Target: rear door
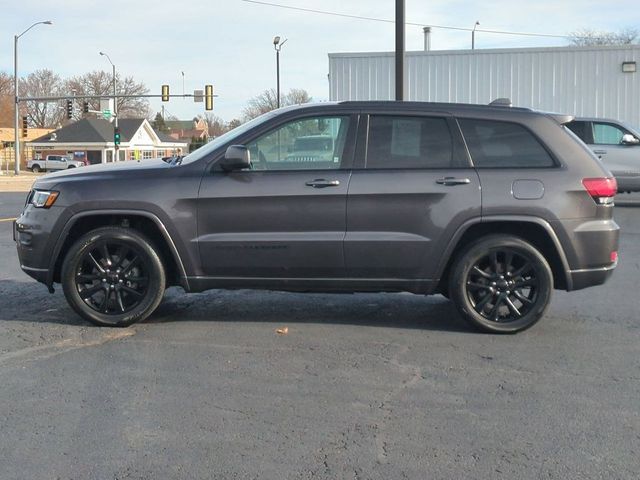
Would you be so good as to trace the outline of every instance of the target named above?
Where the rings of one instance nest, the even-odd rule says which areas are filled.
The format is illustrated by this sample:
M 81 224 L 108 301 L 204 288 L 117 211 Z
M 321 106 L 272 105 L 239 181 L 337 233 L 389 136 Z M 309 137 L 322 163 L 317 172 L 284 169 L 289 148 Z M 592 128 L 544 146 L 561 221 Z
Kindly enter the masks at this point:
M 300 278 L 326 278 L 343 277 L 345 273 L 343 243 L 346 227 L 346 198 L 352 164 L 357 117 L 342 113 L 328 114 L 326 110 L 321 114 L 313 114 L 285 121 L 245 142 L 251 154 L 252 169 L 227 173 L 214 168 L 202 179 L 198 204 L 198 240 L 203 271 L 206 276 L 275 279 Z
M 49 170 L 55 170 L 66 169 L 66 162 L 63 161 L 63 156 L 53 155 L 48 157 L 47 158 L 46 165 L 46 169 Z
M 372 113 L 362 116 L 359 131 L 356 164 L 352 174 L 347 203 L 347 231 L 345 239 L 345 255 L 348 276 L 354 278 L 393 279 L 433 279 L 438 277 L 438 267 L 453 235 L 464 222 L 481 214 L 481 195 L 478 175 L 471 166 L 457 125 L 451 117 L 445 114 Z

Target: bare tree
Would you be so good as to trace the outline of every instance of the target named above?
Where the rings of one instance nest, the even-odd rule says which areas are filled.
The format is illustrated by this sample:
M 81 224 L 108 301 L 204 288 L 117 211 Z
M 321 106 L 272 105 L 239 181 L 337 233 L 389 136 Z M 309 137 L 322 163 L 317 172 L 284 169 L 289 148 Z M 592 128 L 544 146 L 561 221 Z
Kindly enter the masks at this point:
M 89 95 L 111 95 L 113 91 L 113 78 L 112 74 L 104 71 L 93 71 L 80 76 L 73 77 L 66 82 L 66 88 L 67 92 L 75 92 L 76 96 Z M 122 118 L 141 117 L 146 118 L 149 114 L 149 103 L 147 99 L 143 98 L 125 98 L 119 97 L 117 104 L 118 113 Z M 123 79 L 116 73 L 117 94 L 124 95 L 142 95 L 148 93 L 148 89 L 143 83 L 135 81 L 133 77 L 126 77 Z M 90 110 L 100 110 L 100 102 L 96 99 L 89 99 Z
M 45 69 L 41 69 L 33 72 L 26 77 L 19 80 L 19 93 L 21 97 L 52 96 L 58 96 L 63 95 L 63 88 L 64 84 L 61 78 L 51 70 Z M 24 104 L 24 113 L 28 118 L 29 125 L 38 128 L 56 128 L 60 126 L 64 118 L 65 112 L 58 102 L 47 102 L 29 101 Z
M 277 93 L 275 89 L 269 89 L 256 96 L 251 98 L 248 102 L 247 106 L 242 110 L 242 116 L 246 121 L 273 110 L 277 108 Z M 281 106 L 285 106 L 311 102 L 312 99 L 304 89 L 292 89 L 286 94 L 281 97 Z
M 242 121 L 236 118 L 228 122 L 228 126 L 229 130 L 232 130 L 242 125 Z
M 640 30 L 633 28 L 628 28 L 615 32 L 603 32 L 590 29 L 584 29 L 573 32 L 569 34 L 569 38 L 572 44 L 578 46 L 598 46 L 621 45 L 627 45 L 637 43 L 640 38 Z
M 11 127 L 13 124 L 13 88 L 13 76 L 0 71 L 0 127 Z
M 208 125 L 208 135 L 214 138 L 221 135 L 225 133 L 229 130 L 228 124 L 224 120 L 218 116 L 212 113 L 207 112 L 204 114 L 204 118 Z
M 312 99 L 306 90 L 302 89 L 291 89 L 285 96 L 284 100 L 286 105 L 296 105 L 308 103 L 312 101 Z

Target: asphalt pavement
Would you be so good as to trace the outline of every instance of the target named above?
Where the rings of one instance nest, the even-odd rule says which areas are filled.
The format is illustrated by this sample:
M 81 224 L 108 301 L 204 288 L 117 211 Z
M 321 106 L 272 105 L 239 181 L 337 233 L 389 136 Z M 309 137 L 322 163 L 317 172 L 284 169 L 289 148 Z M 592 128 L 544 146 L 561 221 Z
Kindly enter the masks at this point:
M 11 235 L 11 221 L 0 222 L 0 479 L 181 479 L 185 478 L 346 479 L 636 479 L 640 470 L 640 195 L 617 199 L 616 219 L 622 227 L 619 267 L 607 285 L 572 293 L 556 292 L 547 316 L 530 330 L 514 336 L 479 334 L 466 326 L 446 299 L 405 294 L 329 295 L 247 291 L 216 291 L 187 295 L 177 288 L 168 289 L 164 303 L 151 320 L 128 329 L 95 328 L 85 323 L 70 310 L 59 287 L 53 295 L 20 271 Z M 26 194 L 0 194 L 0 220 L 17 216 Z M 286 327 L 289 333 L 280 336 L 275 330 Z

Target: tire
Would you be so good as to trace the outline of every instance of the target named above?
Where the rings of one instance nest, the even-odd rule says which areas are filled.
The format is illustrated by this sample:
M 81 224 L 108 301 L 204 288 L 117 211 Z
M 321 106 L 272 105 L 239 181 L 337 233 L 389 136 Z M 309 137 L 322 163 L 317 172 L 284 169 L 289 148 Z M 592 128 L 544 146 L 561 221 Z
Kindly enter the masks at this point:
M 497 333 L 514 333 L 525 330 L 535 324 L 544 314 L 550 302 L 553 286 L 553 277 L 551 269 L 545 257 L 530 243 L 518 237 L 509 235 L 489 235 L 482 238 L 468 246 L 455 261 L 449 281 L 449 291 L 451 298 L 462 317 L 468 322 L 484 332 Z
M 31 171 L 34 173 L 39 173 L 41 170 L 40 166 L 36 164 L 32 166 Z
M 166 282 L 165 272 L 162 262 L 151 241 L 134 229 L 115 227 L 102 227 L 89 232 L 74 243 L 67 253 L 63 262 L 61 277 L 63 290 L 68 303 L 81 317 L 99 326 L 124 327 L 145 319 L 153 313 L 163 298 Z
M 75 165 L 70 165 L 69 164 L 68 169 L 71 169 L 76 168 Z

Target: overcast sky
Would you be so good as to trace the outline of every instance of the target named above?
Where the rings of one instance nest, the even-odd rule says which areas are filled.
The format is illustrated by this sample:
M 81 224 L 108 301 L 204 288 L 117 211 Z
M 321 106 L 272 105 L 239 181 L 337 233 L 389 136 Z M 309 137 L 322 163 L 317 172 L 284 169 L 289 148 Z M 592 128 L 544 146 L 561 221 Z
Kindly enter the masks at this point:
M 20 76 L 40 68 L 50 68 L 65 77 L 97 69 L 111 70 L 107 60 L 98 54 L 102 49 L 109 54 L 121 74 L 133 76 L 147 85 L 153 93 L 160 93 L 160 84 L 169 83 L 172 93 L 182 93 L 182 70 L 187 93 L 208 83 L 214 84 L 216 91 L 215 113 L 227 120 L 237 117 L 249 98 L 275 85 L 275 57 L 271 38 L 277 34 L 289 39 L 281 55 L 281 84 L 283 91 L 293 88 L 305 88 L 316 101 L 328 99 L 328 52 L 389 51 L 394 49 L 394 25 L 390 24 L 314 14 L 248 3 L 238 0 L 102 0 L 2 0 L 0 20 L 0 70 L 13 72 L 13 36 L 39 20 L 53 20 L 54 26 L 38 26 L 20 39 Z M 637 0 L 621 0 L 616 2 L 560 0 L 485 0 L 481 2 L 405 0 L 407 22 L 472 27 L 477 19 L 485 29 L 561 34 L 585 28 L 616 31 L 626 27 L 640 27 L 640 11 Z M 389 19 L 394 19 L 394 0 L 265 0 L 287 5 Z M 550 46 L 567 45 L 566 40 L 476 33 L 476 48 Z M 470 47 L 470 32 L 433 29 L 432 49 L 461 49 Z M 192 100 L 174 99 L 165 104 L 167 112 L 188 119 L 203 112 L 203 104 L 194 104 Z M 422 27 L 407 27 L 407 50 L 418 50 L 423 48 Z M 161 102 L 153 100 L 152 107 L 157 110 Z

